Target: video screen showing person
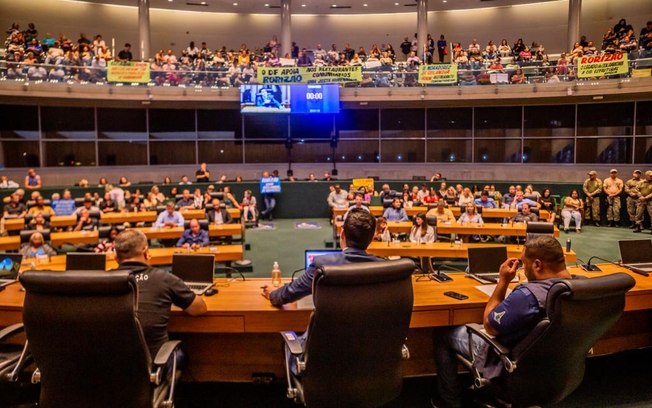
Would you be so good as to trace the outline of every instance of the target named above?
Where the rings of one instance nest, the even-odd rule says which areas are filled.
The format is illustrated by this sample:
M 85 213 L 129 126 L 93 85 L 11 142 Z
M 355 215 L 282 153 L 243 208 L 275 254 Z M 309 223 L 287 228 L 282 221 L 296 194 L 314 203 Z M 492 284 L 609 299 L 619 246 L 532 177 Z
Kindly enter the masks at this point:
M 291 95 L 288 86 L 270 85 L 250 85 L 241 87 L 241 111 L 244 113 L 264 113 L 268 112 L 275 113 L 290 113 L 291 109 L 290 104 Z

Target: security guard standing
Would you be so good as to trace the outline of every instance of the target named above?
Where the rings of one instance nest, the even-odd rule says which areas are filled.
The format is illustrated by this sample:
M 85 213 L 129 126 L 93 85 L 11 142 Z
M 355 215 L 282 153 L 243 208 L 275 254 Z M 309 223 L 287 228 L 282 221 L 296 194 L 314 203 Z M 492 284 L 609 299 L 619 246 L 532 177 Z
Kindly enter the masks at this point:
M 603 181 L 603 188 L 606 195 L 607 205 L 607 218 L 609 227 L 618 227 L 620 222 L 621 196 L 623 189 L 623 181 L 617 177 L 618 172 L 617 169 L 610 169 L 610 176 Z
M 638 184 L 641 180 L 641 170 L 635 170 L 632 175 L 632 178 L 626 181 L 624 187 L 624 191 L 627 196 L 626 201 L 627 212 L 629 217 L 630 224 L 629 228 L 631 229 L 635 228 L 636 224 L 636 210 L 638 198 L 638 194 L 636 188 Z
M 652 169 L 645 172 L 645 180 L 641 181 L 637 186 L 638 199 L 636 217 L 636 227 L 634 232 L 641 232 L 643 228 L 644 213 L 646 208 L 649 215 L 652 217 Z
M 593 171 L 588 172 L 589 178 L 585 180 L 583 187 L 583 191 L 586 197 L 585 216 L 586 221 L 593 219 L 595 226 L 599 227 L 601 218 L 600 215 L 600 195 L 603 186 L 601 180 L 597 178 L 597 172 L 592 170 Z

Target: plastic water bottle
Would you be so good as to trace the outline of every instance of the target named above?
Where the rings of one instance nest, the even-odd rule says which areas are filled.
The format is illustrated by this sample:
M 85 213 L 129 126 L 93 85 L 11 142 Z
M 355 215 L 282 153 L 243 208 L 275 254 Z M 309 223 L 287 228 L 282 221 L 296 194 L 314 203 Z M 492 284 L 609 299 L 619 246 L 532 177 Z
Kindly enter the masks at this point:
M 569 237 L 566 242 L 566 252 L 570 252 L 571 250 L 571 240 Z
M 277 287 L 281 286 L 281 271 L 279 265 L 277 261 L 276 260 L 273 264 L 271 275 L 272 281 L 272 286 Z

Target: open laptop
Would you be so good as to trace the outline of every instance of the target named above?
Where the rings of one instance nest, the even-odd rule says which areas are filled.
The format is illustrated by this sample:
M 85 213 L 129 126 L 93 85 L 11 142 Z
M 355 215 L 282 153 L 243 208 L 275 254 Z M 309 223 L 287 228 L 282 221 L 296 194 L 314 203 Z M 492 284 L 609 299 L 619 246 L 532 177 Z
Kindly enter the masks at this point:
M 207 290 L 213 286 L 213 279 L 215 259 L 214 254 L 174 254 L 172 262 L 172 273 L 182 279 L 187 286 L 197 295 L 203 295 Z
M 622 263 L 625 267 L 642 272 L 652 273 L 652 240 L 648 239 L 644 240 L 620 240 L 618 241 Z
M 81 270 L 104 271 L 106 270 L 106 254 L 102 253 L 78 253 L 72 252 L 66 254 L 66 270 Z
M 468 276 L 484 284 L 498 283 L 500 266 L 507 260 L 507 250 L 506 246 L 489 246 L 487 247 L 468 247 L 468 265 L 469 267 Z
M 18 254 L 14 254 L 0 253 L 0 287 L 4 287 L 13 283 L 17 281 L 18 276 L 22 260 L 22 255 Z
M 341 253 L 341 250 L 327 250 L 324 249 L 320 250 L 305 250 L 305 269 L 307 269 L 312 265 L 314 257 L 319 256 L 326 255 L 337 254 Z

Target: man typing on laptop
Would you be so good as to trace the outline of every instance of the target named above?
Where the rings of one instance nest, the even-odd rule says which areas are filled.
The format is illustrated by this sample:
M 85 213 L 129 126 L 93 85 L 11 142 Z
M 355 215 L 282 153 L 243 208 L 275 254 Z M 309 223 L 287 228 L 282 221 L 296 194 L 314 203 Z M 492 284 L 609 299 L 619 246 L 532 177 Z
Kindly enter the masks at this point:
M 176 305 L 190 315 L 200 315 L 207 311 L 205 302 L 188 288 L 180 278 L 159 268 L 153 267 L 148 264 L 149 255 L 147 237 L 140 231 L 129 229 L 119 234 L 115 240 L 115 250 L 120 270 L 128 270 L 136 279 L 138 286 L 138 316 L 152 359 L 156 355 L 159 349 L 168 339 L 167 328 L 172 304 Z

